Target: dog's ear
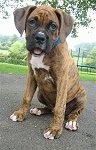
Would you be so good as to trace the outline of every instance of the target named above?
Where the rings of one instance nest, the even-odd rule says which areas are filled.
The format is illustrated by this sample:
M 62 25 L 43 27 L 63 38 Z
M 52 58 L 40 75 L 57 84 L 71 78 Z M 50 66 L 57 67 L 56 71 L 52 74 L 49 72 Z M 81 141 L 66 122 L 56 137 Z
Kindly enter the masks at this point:
M 18 31 L 21 35 L 21 37 L 25 29 L 25 25 L 28 14 L 29 16 L 30 14 L 36 7 L 37 6 L 27 6 L 19 9 L 17 9 L 13 12 L 14 16 L 14 19 L 15 25 Z
M 59 32 L 59 34 L 61 42 L 62 44 L 64 42 L 66 38 L 70 33 L 71 32 L 74 20 L 73 19 L 70 15 L 59 9 L 56 9 L 55 12 L 59 20 L 60 27 Z

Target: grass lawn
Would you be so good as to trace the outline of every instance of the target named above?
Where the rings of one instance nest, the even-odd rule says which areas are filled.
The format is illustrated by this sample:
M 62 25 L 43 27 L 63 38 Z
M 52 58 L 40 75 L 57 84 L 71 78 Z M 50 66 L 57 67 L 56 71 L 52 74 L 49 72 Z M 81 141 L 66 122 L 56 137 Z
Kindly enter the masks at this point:
M 79 71 L 80 77 L 81 80 L 90 81 L 96 81 L 96 73 L 92 73 L 88 72 L 90 73 L 84 72 Z
M 0 63 L 0 73 L 4 74 L 2 73 L 7 74 L 13 74 L 22 75 L 26 75 L 28 71 L 28 70 L 27 66 L 17 65 L 4 63 Z M 92 81 L 96 81 L 96 73 L 92 73 L 88 72 L 90 73 L 84 72 L 79 71 L 80 77 L 81 80 Z
M 0 73 L 9 74 L 13 74 L 22 75 L 26 75 L 27 73 L 27 66 L 17 65 L 12 64 L 2 63 L 0 61 Z

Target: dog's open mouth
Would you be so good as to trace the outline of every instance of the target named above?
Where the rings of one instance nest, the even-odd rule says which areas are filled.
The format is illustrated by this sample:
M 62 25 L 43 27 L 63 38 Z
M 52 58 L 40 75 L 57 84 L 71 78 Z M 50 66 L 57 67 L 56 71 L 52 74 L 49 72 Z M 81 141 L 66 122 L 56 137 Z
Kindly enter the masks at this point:
M 43 50 L 39 48 L 35 48 L 32 52 L 34 55 L 38 56 L 43 54 L 45 52 Z

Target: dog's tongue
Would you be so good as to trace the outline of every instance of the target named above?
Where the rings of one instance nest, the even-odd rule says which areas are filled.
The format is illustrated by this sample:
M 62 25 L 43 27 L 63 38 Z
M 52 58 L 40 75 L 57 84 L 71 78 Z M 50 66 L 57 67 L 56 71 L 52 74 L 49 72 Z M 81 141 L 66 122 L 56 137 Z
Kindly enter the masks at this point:
M 34 50 L 34 54 L 39 55 L 42 53 L 42 50 L 38 48 L 37 48 L 35 49 Z

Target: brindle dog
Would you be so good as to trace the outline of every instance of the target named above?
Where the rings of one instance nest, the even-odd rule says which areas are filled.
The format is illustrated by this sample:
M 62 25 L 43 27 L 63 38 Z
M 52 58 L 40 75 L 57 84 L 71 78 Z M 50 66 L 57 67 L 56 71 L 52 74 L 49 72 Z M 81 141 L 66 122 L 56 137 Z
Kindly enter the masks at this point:
M 78 129 L 77 123 L 77 119 L 82 110 L 84 109 L 86 100 L 86 96 L 85 91 L 82 85 L 80 84 L 78 70 L 73 60 L 68 52 L 68 46 L 66 41 L 66 37 L 70 34 L 73 24 L 73 20 L 71 16 L 63 11 L 58 9 L 53 8 L 49 6 L 38 6 L 40 7 L 33 6 L 29 6 L 15 10 L 14 15 L 15 24 L 18 31 L 22 35 L 25 29 L 26 37 L 26 47 L 28 51 L 28 64 L 29 72 L 26 90 L 23 98 L 23 102 L 19 110 L 14 112 L 10 117 L 13 121 L 23 121 L 31 105 L 31 101 L 35 92 L 38 86 L 38 100 L 46 106 L 43 108 L 32 108 L 30 111 L 31 114 L 39 115 L 49 113 L 53 113 L 53 119 L 47 130 L 44 133 L 44 137 L 48 139 L 53 139 L 60 136 L 62 132 L 63 126 L 64 118 L 67 117 L 67 121 L 65 125 L 65 129 L 66 128 L 73 131 Z

